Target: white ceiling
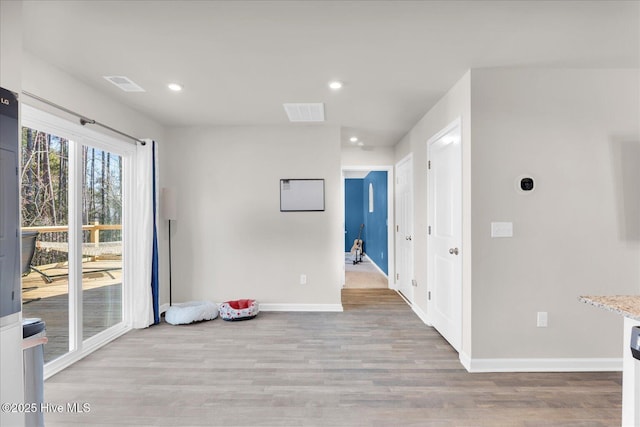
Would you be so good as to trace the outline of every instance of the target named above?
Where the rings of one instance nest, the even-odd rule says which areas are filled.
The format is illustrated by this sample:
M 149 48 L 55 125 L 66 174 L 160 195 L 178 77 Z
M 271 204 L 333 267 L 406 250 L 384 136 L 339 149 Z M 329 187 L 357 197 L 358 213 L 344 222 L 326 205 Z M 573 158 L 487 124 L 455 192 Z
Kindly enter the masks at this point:
M 24 46 L 27 51 L 63 69 L 80 80 L 167 126 L 214 125 L 277 125 L 289 123 L 282 103 L 324 102 L 327 123 L 343 126 L 343 144 L 347 145 L 349 136 L 356 135 L 369 146 L 394 145 L 468 69 L 484 67 L 599 67 L 640 68 L 640 1 L 165 1 L 44 1 L 24 1 Z M 124 93 L 101 76 L 125 75 L 147 90 L 143 93 Z M 174 81 L 184 84 L 184 92 L 170 93 L 165 84 Z M 331 91 L 326 84 L 334 78 L 345 82 L 340 92 Z

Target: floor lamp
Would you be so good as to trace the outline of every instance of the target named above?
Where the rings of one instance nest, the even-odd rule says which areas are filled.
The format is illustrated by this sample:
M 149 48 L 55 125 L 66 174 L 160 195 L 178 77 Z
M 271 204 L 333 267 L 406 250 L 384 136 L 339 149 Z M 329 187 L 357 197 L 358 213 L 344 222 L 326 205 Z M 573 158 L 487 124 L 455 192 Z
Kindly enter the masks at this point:
M 163 209 L 164 217 L 168 222 L 168 237 L 169 259 L 169 305 L 172 306 L 172 271 L 171 267 L 172 263 L 171 244 L 171 221 L 177 219 L 177 203 L 176 192 L 174 188 L 163 188 Z

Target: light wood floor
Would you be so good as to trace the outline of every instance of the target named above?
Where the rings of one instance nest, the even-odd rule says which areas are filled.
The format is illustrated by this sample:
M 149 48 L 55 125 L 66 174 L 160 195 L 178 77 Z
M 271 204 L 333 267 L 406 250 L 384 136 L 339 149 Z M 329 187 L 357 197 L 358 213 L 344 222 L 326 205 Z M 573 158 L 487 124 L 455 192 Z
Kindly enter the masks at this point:
M 525 373 L 469 374 L 460 365 L 457 355 L 438 333 L 423 324 L 393 290 L 343 290 L 344 313 L 262 312 L 254 320 L 242 322 L 211 321 L 187 326 L 172 326 L 165 323 L 145 330 L 132 331 L 48 380 L 45 385 L 45 401 L 53 403 L 88 402 L 91 412 L 79 414 L 45 414 L 46 426 L 92 425 L 163 426 L 558 426 L 620 426 L 621 373 Z

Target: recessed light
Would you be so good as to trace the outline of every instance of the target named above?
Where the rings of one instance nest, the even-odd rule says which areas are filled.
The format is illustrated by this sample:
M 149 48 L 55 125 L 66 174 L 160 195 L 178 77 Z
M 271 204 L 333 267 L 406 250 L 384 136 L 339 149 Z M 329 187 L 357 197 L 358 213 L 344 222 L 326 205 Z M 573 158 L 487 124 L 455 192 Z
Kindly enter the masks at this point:
M 361 147 L 364 146 L 364 142 L 360 141 L 356 144 Z
M 334 90 L 338 90 L 338 89 L 342 88 L 343 85 L 342 82 L 338 81 L 333 81 L 329 83 L 329 87 Z
M 170 83 L 169 85 L 168 83 L 168 88 L 173 91 L 178 92 L 182 90 L 183 89 L 182 85 L 175 83 Z
M 354 143 L 358 141 L 358 138 L 356 137 L 351 137 L 350 140 L 350 142 Z

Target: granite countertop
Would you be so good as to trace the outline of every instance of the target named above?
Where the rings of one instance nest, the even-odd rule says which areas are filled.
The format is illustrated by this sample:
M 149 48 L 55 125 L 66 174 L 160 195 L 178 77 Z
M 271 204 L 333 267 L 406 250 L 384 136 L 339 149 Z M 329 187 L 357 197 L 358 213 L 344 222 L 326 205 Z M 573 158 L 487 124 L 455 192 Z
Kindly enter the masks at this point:
M 636 320 L 640 321 L 640 295 L 618 295 L 614 296 L 583 296 L 579 297 L 580 301 L 618 314 Z

